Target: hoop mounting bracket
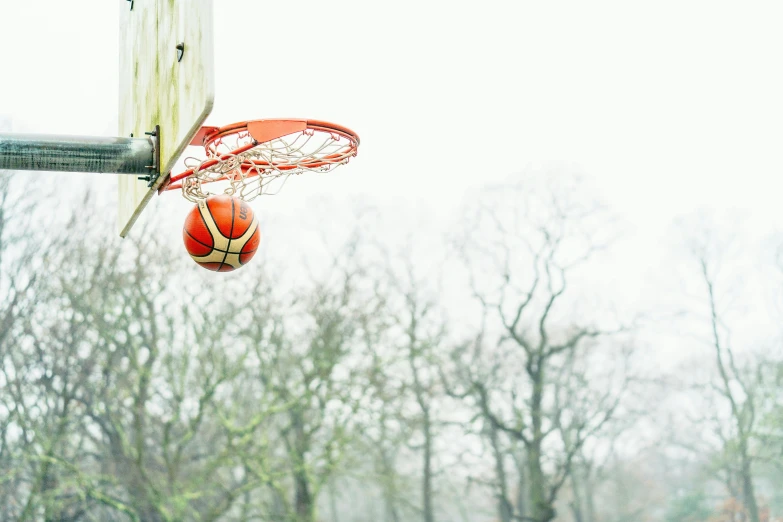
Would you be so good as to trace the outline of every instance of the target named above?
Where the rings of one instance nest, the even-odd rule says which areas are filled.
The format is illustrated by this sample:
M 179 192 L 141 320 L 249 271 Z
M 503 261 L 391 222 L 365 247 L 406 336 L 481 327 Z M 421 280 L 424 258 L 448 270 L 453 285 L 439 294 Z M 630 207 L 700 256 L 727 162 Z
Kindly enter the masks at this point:
M 138 177 L 139 180 L 148 181 L 147 186 L 152 187 L 160 176 L 161 161 L 160 158 L 161 155 L 160 150 L 160 125 L 156 125 L 154 131 L 144 132 L 149 138 L 150 142 L 152 145 L 152 164 L 144 167 L 150 170 L 150 174 L 146 176 L 142 176 Z

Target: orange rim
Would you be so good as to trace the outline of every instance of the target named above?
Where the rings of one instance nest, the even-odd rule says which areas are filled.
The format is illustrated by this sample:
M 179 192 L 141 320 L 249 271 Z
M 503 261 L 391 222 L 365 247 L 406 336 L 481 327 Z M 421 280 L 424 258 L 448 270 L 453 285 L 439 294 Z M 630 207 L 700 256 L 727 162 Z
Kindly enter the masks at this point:
M 226 137 L 246 133 L 252 138 L 252 142 L 203 163 L 199 168 L 208 168 L 222 161 L 247 151 L 261 144 L 298 132 L 310 131 L 336 134 L 349 142 L 345 153 L 328 155 L 320 158 L 314 158 L 298 164 L 289 164 L 274 166 L 280 170 L 294 170 L 300 167 L 316 168 L 330 164 L 330 159 L 335 159 L 341 156 L 355 156 L 360 142 L 358 134 L 346 127 L 329 122 L 318 120 L 284 119 L 268 119 L 239 122 L 222 127 L 202 127 L 190 142 L 191 146 L 204 146 L 206 153 L 214 152 L 216 144 Z M 179 174 L 172 176 L 159 188 L 158 193 L 183 187 L 180 181 L 194 173 L 194 169 L 189 169 Z M 273 166 L 266 162 L 249 159 L 244 161 L 241 167 L 244 173 L 254 170 L 258 173 L 258 167 Z
M 228 136 L 246 132 L 253 137 L 257 145 L 281 137 L 308 129 L 316 131 L 336 133 L 353 142 L 358 146 L 360 142 L 358 134 L 346 127 L 334 123 L 317 120 L 287 119 L 264 119 L 240 122 L 221 127 L 202 127 L 192 141 L 190 145 L 200 145 L 206 147 L 218 140 Z

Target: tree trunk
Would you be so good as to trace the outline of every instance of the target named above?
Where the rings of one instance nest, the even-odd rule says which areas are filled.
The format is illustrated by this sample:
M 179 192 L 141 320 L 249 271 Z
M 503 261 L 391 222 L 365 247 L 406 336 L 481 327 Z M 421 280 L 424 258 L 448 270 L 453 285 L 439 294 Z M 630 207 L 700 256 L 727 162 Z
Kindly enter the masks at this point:
M 524 520 L 527 517 L 528 513 L 527 507 L 529 503 L 527 473 L 527 468 L 524 462 L 524 454 L 518 458 L 521 460 L 517 462 L 517 471 L 518 475 L 517 486 L 517 490 L 516 509 L 518 516 Z
M 587 514 L 587 522 L 595 522 L 596 518 L 594 500 L 594 487 L 589 472 L 585 482 L 585 498 Z
M 717 365 L 723 384 L 723 392 L 731 406 L 731 411 L 738 430 L 741 472 L 741 484 L 744 508 L 747 512 L 751 522 L 760 522 L 759 514 L 751 472 L 751 465 L 748 453 L 748 444 L 749 432 L 752 432 L 754 415 L 753 402 L 754 398 L 748 391 L 733 361 L 733 354 L 730 345 L 722 346 L 719 330 L 719 322 L 713 282 L 709 276 L 706 259 L 700 259 L 704 280 L 707 286 L 710 308 L 712 333 Z M 746 395 L 744 404 L 740 405 L 732 391 L 731 382 L 732 378 L 738 381 Z M 729 367 L 733 373 L 730 377 L 724 358 L 724 351 L 730 363 Z M 750 419 L 746 421 L 745 412 L 748 405 L 750 406 Z
M 746 437 L 741 434 L 742 439 L 740 444 L 742 472 L 742 479 L 743 501 L 749 517 L 750 522 L 760 522 L 759 512 L 755 494 L 755 490 L 752 475 L 750 459 L 748 455 L 747 442 Z
M 396 493 L 394 461 L 393 456 L 388 455 L 386 451 L 382 449 L 380 454 L 383 476 L 387 478 L 383 485 L 383 495 L 385 506 L 385 518 L 387 522 L 399 522 L 400 518 L 397 509 L 397 501 L 395 497 Z
M 143 476 L 142 470 L 138 467 L 134 468 L 134 464 L 127 463 L 124 468 L 119 470 L 123 473 L 128 473 L 130 480 L 127 489 L 132 500 L 132 504 L 139 516 L 140 520 L 154 522 L 163 522 L 164 518 L 152 498 Z
M 498 438 L 498 430 L 492 423 L 488 423 L 489 434 L 495 460 L 495 473 L 498 486 L 497 499 L 498 497 L 498 513 L 501 522 L 512 522 L 513 513 L 513 509 L 508 500 L 508 489 L 503 456 Z
M 573 499 L 570 505 L 571 510 L 574 518 L 574 522 L 586 522 L 583 512 L 582 497 L 581 497 L 579 481 L 576 476 L 578 471 L 575 468 L 570 474 L 572 493 Z
M 540 440 L 533 442 L 528 449 L 528 471 L 530 488 L 531 510 L 530 518 L 536 522 L 549 522 L 555 518 L 555 512 L 546 495 L 546 478 L 541 465 L 541 455 Z
M 315 518 L 315 508 L 310 481 L 306 467 L 306 456 L 310 446 L 310 440 L 305 432 L 302 412 L 294 407 L 289 413 L 293 435 L 293 441 L 288 443 L 289 457 L 293 467 L 292 471 L 294 486 L 294 511 L 297 522 L 313 522 Z
M 548 498 L 546 478 L 542 464 L 542 449 L 543 431 L 542 427 L 543 415 L 543 363 L 542 358 L 538 356 L 537 360 L 529 361 L 527 371 L 533 385 L 531 396 L 531 404 L 532 438 L 527 448 L 528 475 L 530 487 L 531 513 L 531 518 L 537 522 L 549 522 L 555 518 L 555 511 Z
M 424 512 L 423 513 L 424 522 L 434 522 L 434 517 L 432 497 L 432 437 L 429 410 L 428 408 L 423 408 L 424 416 L 424 422 L 423 426 L 424 436 L 424 451 L 423 460 L 424 470 L 422 487 L 423 503 Z
M 19 519 L 20 521 L 24 521 L 33 515 L 34 506 L 33 501 L 37 493 L 43 498 L 45 508 L 44 519 L 48 522 L 56 517 L 46 498 L 49 492 L 56 490 L 57 484 L 56 478 L 51 472 L 52 467 L 51 460 L 54 457 L 56 444 L 64 437 L 69 418 L 69 413 L 70 397 L 65 397 L 62 410 L 59 414 L 58 424 L 53 438 L 50 442 L 41 466 L 36 482 L 31 491 L 26 505 Z
M 314 522 L 314 510 L 313 501 L 309 486 L 309 481 L 305 470 L 300 468 L 295 473 L 294 479 L 295 493 L 295 510 L 297 522 Z

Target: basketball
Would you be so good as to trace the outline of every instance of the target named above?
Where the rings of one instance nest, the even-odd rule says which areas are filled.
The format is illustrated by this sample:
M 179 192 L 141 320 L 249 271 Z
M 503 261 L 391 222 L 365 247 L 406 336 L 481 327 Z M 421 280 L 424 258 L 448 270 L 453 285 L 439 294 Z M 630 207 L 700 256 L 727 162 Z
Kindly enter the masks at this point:
M 233 271 L 248 263 L 257 250 L 260 239 L 257 220 L 251 207 L 244 201 L 238 198 L 226 195 L 215 195 L 199 201 L 187 216 L 183 230 L 183 239 L 187 250 L 195 262 L 206 269 L 221 272 Z

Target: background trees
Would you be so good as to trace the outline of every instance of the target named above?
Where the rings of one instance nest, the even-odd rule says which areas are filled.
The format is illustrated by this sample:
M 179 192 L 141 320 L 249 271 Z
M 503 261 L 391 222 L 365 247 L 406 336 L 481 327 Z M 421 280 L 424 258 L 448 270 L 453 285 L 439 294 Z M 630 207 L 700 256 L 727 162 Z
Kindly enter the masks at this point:
M 583 521 L 583 495 L 589 512 L 590 494 L 580 490 L 589 486 L 584 477 L 592 463 L 587 461 L 585 447 L 604 434 L 616 417 L 623 416 L 623 395 L 630 395 L 632 344 L 618 335 L 624 328 L 611 319 L 569 318 L 567 306 L 573 307 L 568 286 L 572 274 L 602 246 L 601 231 L 588 229 L 600 219 L 600 210 L 549 188 L 531 196 L 522 185 L 498 188 L 482 194 L 468 221 L 472 224 L 459 248 L 469 267 L 472 291 L 481 308 L 481 328 L 476 338 L 453 351 L 454 373 L 452 395 L 468 402 L 485 425 L 482 430 L 495 461 L 495 477 L 499 517 L 506 522 L 518 517 L 546 521 L 556 518 L 555 503 L 569 478 L 572 491 L 574 516 Z M 510 498 L 510 477 L 517 483 L 517 498 Z M 509 455 L 516 468 L 510 474 L 506 470 Z
M 672 321 L 645 328 L 632 301 L 613 308 L 604 273 L 612 270 L 614 222 L 573 183 L 557 186 L 510 185 L 487 188 L 467 204 L 446 250 L 428 236 L 395 245 L 365 220 L 340 243 L 308 256 L 313 264 L 305 269 L 271 251 L 234 276 L 217 279 L 184 259 L 178 246 L 151 232 L 123 242 L 98 228 L 75 243 L 66 231 L 80 226 L 78 219 L 40 236 L 23 231 L 41 201 L 16 191 L 12 175 L 0 177 L 0 515 L 3 520 L 201 520 L 346 522 L 356 520 L 575 521 L 773 521 L 782 517 L 783 377 L 779 330 L 759 328 L 747 343 L 747 323 L 759 316 L 753 294 L 748 301 L 727 300 L 725 274 L 738 273 L 748 282 L 754 274 L 737 270 L 729 250 L 719 272 L 715 250 L 691 251 L 688 306 L 705 313 L 690 325 L 703 334 L 697 343 Z M 670 327 L 668 341 L 697 356 L 664 368 L 657 343 Z M 81 217 L 98 207 L 90 196 L 82 202 Z

